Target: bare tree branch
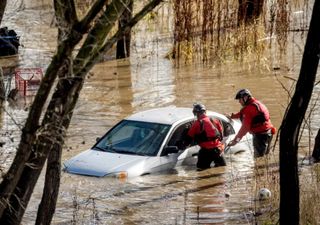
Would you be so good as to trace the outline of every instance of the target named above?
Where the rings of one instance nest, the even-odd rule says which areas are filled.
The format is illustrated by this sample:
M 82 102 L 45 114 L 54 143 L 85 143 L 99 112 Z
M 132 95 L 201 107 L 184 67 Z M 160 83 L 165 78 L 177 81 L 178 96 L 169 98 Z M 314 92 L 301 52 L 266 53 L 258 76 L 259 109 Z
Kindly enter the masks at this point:
M 77 22 L 78 22 L 75 6 L 74 0 L 70 0 L 66 1 L 62 0 L 55 0 L 53 1 L 55 14 L 58 24 L 58 27 L 61 28 L 61 27 L 66 28 L 70 27 Z
M 75 64 L 74 73 L 77 73 L 78 69 L 83 65 L 85 65 L 90 58 L 87 56 L 91 55 L 99 49 L 103 43 L 104 43 L 108 33 L 110 32 L 115 23 L 121 15 L 127 5 L 125 4 L 129 4 L 130 0 L 125 0 L 121 1 L 117 0 L 113 0 L 108 6 L 104 14 L 100 16 L 95 25 L 89 33 L 82 47 L 74 60 Z
M 119 30 L 110 38 L 108 40 L 102 47 L 90 55 L 88 56 L 91 57 L 86 60 L 87 63 L 77 70 L 74 70 L 75 74 L 75 76 L 82 76 L 88 72 L 93 66 L 96 63 L 100 60 L 101 55 L 105 53 L 110 50 L 113 45 L 131 28 L 140 20 L 147 14 L 152 11 L 155 7 L 163 1 L 164 0 L 154 0 L 152 1 L 151 1 L 138 13 L 126 24 Z
M 98 14 L 101 10 L 104 5 L 106 4 L 107 0 L 97 0 L 83 19 L 77 24 L 76 29 L 77 30 L 81 31 L 86 32 L 89 30 L 90 24 Z

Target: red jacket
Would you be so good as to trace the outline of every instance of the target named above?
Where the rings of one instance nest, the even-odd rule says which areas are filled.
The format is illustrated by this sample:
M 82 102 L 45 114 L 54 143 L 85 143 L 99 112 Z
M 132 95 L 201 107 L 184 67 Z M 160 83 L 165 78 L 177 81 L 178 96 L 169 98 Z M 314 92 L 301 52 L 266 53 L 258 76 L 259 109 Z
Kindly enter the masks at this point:
M 259 101 L 254 98 L 251 98 L 242 109 L 238 113 L 234 114 L 231 115 L 231 118 L 238 119 L 242 120 L 242 125 L 238 133 L 234 139 L 239 140 L 248 132 L 253 133 L 251 134 L 263 133 L 271 129 L 273 126 L 270 120 L 270 117 L 269 112 L 265 105 L 263 104 Z
M 198 145 L 202 148 L 208 149 L 219 148 L 222 152 L 223 148 L 223 145 L 220 139 L 222 134 L 222 128 L 221 124 L 218 120 L 214 120 L 211 122 L 210 118 L 204 114 L 199 117 L 197 121 L 194 122 L 188 132 L 188 135 L 197 141 Z

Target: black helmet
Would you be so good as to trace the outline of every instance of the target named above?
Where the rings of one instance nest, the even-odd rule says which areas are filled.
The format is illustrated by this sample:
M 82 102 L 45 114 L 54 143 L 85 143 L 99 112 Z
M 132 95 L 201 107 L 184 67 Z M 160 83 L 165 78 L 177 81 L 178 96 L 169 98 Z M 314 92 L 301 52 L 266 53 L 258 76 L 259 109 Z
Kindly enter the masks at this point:
M 247 96 L 251 97 L 252 96 L 249 90 L 247 89 L 242 89 L 238 91 L 235 97 L 235 99 L 239 99 L 244 97 Z
M 206 111 L 206 109 L 204 105 L 200 103 L 194 103 L 193 106 L 193 114 L 196 115 L 198 113 L 202 113 Z

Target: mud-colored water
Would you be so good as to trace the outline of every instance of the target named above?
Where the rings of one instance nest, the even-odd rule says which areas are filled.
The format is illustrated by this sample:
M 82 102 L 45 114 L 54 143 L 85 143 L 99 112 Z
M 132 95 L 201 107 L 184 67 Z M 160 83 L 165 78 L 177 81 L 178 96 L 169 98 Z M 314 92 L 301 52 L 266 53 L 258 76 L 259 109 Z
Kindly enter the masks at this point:
M 161 35 L 156 32 L 146 35 L 136 30 L 131 60 L 111 61 L 97 64 L 89 75 L 74 113 L 69 130 L 63 155 L 63 161 L 92 146 L 96 140 L 121 119 L 135 112 L 152 108 L 171 105 L 189 107 L 195 102 L 202 102 L 208 109 L 222 113 L 238 111 L 240 106 L 233 98 L 239 88 L 249 88 L 255 97 L 268 106 L 274 126 L 279 127 L 288 101 L 288 93 L 299 73 L 303 44 L 303 36 L 296 35 L 293 43 L 284 60 L 279 61 L 271 54 L 265 56 L 267 62 L 258 64 L 248 60 L 244 63 L 228 62 L 220 66 L 206 65 L 186 65 L 176 68 L 170 60 L 164 58 L 164 54 L 169 51 L 170 43 L 166 41 L 160 42 L 151 41 L 153 37 Z M 259 207 L 265 208 L 269 207 L 268 203 L 261 204 L 255 201 L 256 190 L 264 185 L 269 185 L 267 181 L 257 184 L 254 175 L 256 170 L 251 152 L 246 152 L 227 158 L 228 165 L 223 168 L 215 168 L 197 173 L 192 165 L 179 167 L 172 171 L 124 180 L 119 180 L 112 178 L 97 178 L 72 175 L 63 172 L 58 203 L 53 224 L 69 224 L 73 221 L 77 224 L 251 224 L 254 212 Z M 20 35 L 22 45 L 18 61 L 19 67 L 37 67 L 46 68 L 54 51 L 55 43 L 55 29 L 49 26 L 52 19 L 50 11 L 34 7 L 31 0 L 30 7 L 20 11 L 11 12 L 5 16 L 5 22 Z M 20 98 L 15 102 L 6 104 L 0 123 L 2 132 L 1 138 L 5 140 L 3 161 L 8 164 L 14 153 L 12 149 L 19 143 L 19 124 L 22 124 L 27 115 L 27 108 L 33 98 Z M 24 218 L 23 224 L 33 224 L 41 195 L 44 177 L 41 176 Z M 319 118 L 319 108 L 317 104 L 311 116 L 312 126 L 311 141 L 315 135 Z M 307 131 L 301 140 L 301 155 L 308 153 L 309 136 Z M 277 148 L 270 155 L 269 160 L 278 160 Z M 17 2 L 8 9 L 16 10 Z M 319 92 L 319 87 L 315 86 L 315 97 Z M 266 161 L 262 160 L 255 163 L 265 165 Z M 4 157 L 9 153 L 9 158 Z

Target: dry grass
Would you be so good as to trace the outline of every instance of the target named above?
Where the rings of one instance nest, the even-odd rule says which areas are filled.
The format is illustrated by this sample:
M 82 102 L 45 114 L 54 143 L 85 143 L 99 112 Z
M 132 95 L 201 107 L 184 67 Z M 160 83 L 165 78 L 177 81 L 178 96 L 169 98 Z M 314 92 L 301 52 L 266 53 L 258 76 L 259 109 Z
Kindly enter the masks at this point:
M 319 214 L 320 208 L 320 195 L 318 189 L 319 191 L 320 181 L 320 165 L 314 165 L 310 170 L 311 174 L 308 174 L 304 176 L 300 176 L 300 224 L 303 225 L 310 225 L 319 224 L 320 218 Z
M 304 9 L 303 14 L 307 14 L 309 5 L 306 0 L 300 1 L 288 1 L 284 0 L 276 1 L 265 1 L 260 16 L 247 23 L 238 22 L 238 0 L 228 0 L 224 1 L 214 0 L 190 0 L 186 1 L 178 0 L 173 0 L 174 15 L 175 19 L 174 30 L 174 45 L 171 57 L 177 64 L 197 61 L 201 61 L 207 63 L 223 62 L 226 60 L 245 60 L 254 57 L 255 60 L 259 61 L 264 59 L 263 55 L 266 49 L 270 48 L 272 44 L 276 45 L 276 49 L 283 54 L 287 51 L 288 34 L 291 26 L 295 25 L 296 21 L 292 14 L 297 9 Z M 274 37 L 276 41 L 272 43 Z M 305 25 L 304 21 L 301 26 Z
M 271 190 L 272 196 L 269 200 L 263 201 L 259 201 L 255 200 L 253 203 L 255 216 L 253 223 L 254 224 L 264 225 L 279 224 L 279 209 L 280 195 L 279 172 L 277 166 L 270 167 L 269 161 L 270 157 L 266 157 L 258 162 L 255 168 L 255 185 L 253 194 L 256 195 L 259 189 L 265 187 Z M 320 184 L 320 165 L 316 164 L 317 165 L 300 165 L 299 171 L 300 171 L 299 177 L 300 181 L 300 225 L 315 225 L 319 224 L 320 218 L 319 214 L 320 206 L 320 196 L 319 192 Z

